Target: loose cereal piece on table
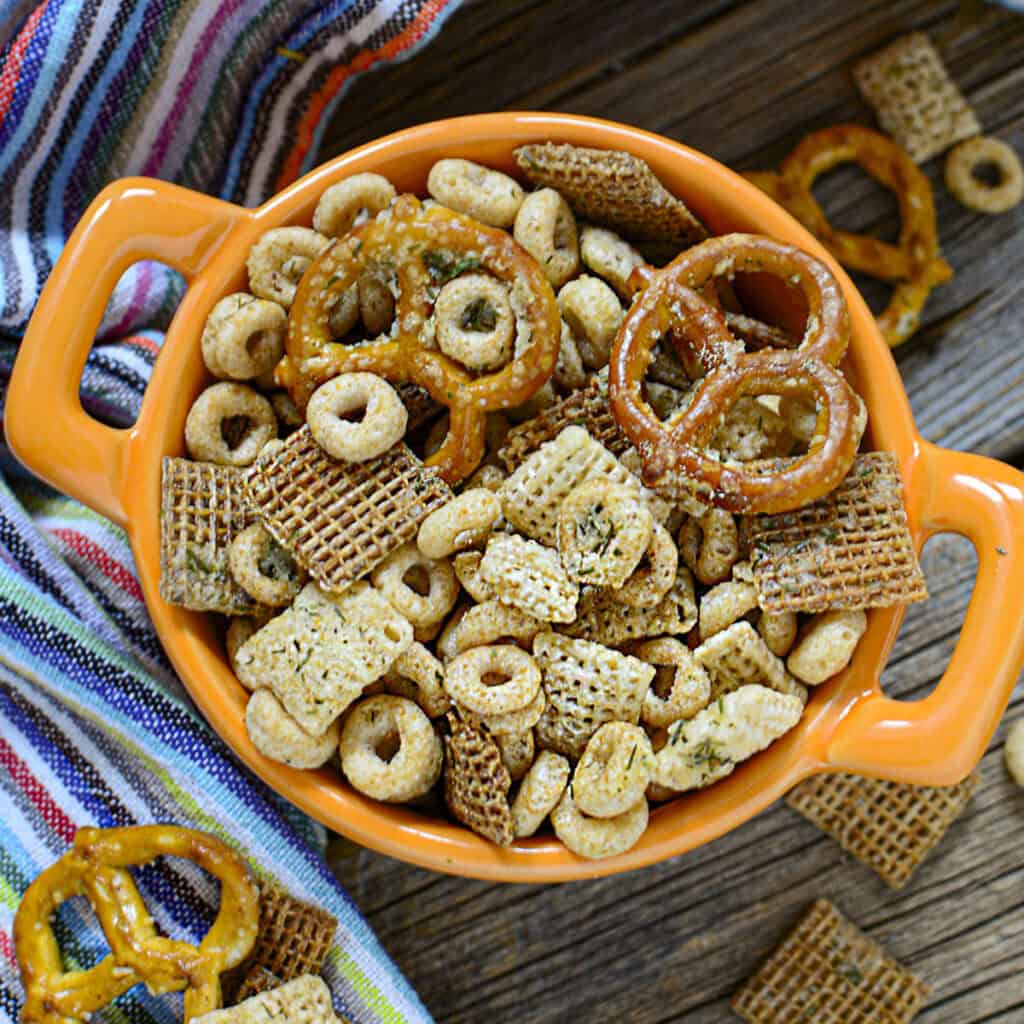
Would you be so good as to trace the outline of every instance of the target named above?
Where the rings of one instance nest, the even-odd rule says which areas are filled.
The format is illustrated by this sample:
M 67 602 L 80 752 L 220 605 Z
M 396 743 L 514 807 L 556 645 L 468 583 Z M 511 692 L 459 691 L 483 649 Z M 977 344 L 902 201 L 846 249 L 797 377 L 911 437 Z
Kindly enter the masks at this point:
M 534 452 L 546 442 L 554 440 L 568 426 L 582 427 L 598 442 L 614 455 L 620 455 L 631 446 L 612 416 L 609 403 L 606 376 L 594 375 L 585 388 L 571 393 L 529 420 L 512 428 L 497 454 L 510 472 L 514 471 Z
M 330 724 L 322 735 L 314 736 L 306 732 L 284 709 L 271 689 L 257 689 L 248 700 L 245 718 L 247 735 L 258 751 L 270 759 L 301 769 L 312 769 L 321 767 L 332 757 L 338 747 L 339 731 L 337 720 Z
M 831 903 L 819 899 L 785 940 L 733 998 L 732 1009 L 750 1024 L 793 1024 L 797 1021 L 812 1021 L 819 1024 L 909 1024 L 923 1006 L 931 989 L 843 916 Z
M 535 734 L 538 745 L 575 759 L 581 756 L 588 741 L 602 724 L 613 721 L 638 723 L 644 697 L 655 674 L 655 668 L 633 657 L 591 641 L 571 638 L 551 632 L 543 632 L 534 639 L 534 653 L 543 675 L 543 688 L 548 698 L 548 706 L 537 725 Z
M 261 456 L 245 475 L 245 489 L 267 529 L 326 590 L 341 591 L 374 568 L 393 551 L 415 538 L 422 520 L 451 497 L 450 489 L 432 470 L 427 470 L 403 443 L 378 458 L 365 463 L 347 464 L 331 459 L 314 441 L 307 426 L 291 435 L 278 451 Z
M 302 590 L 291 607 L 269 622 L 241 647 L 235 658 L 241 681 L 252 689 L 270 687 L 291 716 L 308 733 L 319 737 L 368 685 L 381 677 L 413 642 L 412 626 L 370 585 L 361 581 L 339 595 L 327 594 L 312 582 Z
M 915 32 L 896 40 L 880 50 L 858 61 L 854 68 L 854 77 L 864 97 L 875 110 L 882 128 L 917 162 L 921 163 L 942 152 L 955 143 L 980 133 L 981 127 L 975 113 L 949 75 L 936 49 L 925 32 Z
M 965 808 L 980 780 L 977 771 L 959 784 L 949 787 L 923 787 L 841 773 L 816 775 L 795 786 L 786 797 L 787 804 L 832 838 L 848 853 L 873 870 L 893 889 L 902 889 Z
M 233 1007 L 216 1010 L 194 1018 L 192 1024 L 291 1024 L 339 1024 L 339 1019 L 335 1014 L 329 989 L 322 978 L 307 973 L 274 989 L 256 995 Z
M 766 748 L 796 725 L 800 719 L 805 703 L 797 697 L 786 695 L 760 685 L 745 685 L 716 699 L 689 721 L 679 721 L 669 727 L 667 743 L 657 752 L 653 782 L 679 792 L 708 786 L 731 774 L 737 765 Z
M 748 684 L 758 684 L 797 698 L 805 704 L 808 692 L 790 676 L 781 660 L 773 654 L 748 621 L 738 621 L 702 642 L 694 652 L 695 659 L 707 670 L 712 682 L 710 700 L 715 701 L 721 696 Z
M 527 837 L 534 834 L 561 799 L 570 775 L 570 765 L 568 759 L 547 750 L 539 752 L 522 781 L 511 807 L 513 831 L 516 838 Z
M 520 146 L 515 152 L 516 163 L 531 182 L 559 190 L 579 216 L 603 226 L 610 226 L 630 238 L 671 241 L 681 245 L 699 242 L 707 236 L 705 228 L 681 201 L 670 194 L 643 160 L 626 152 L 585 148 L 565 144 L 542 143 Z
M 514 837 L 508 795 L 511 784 L 511 778 L 495 742 L 486 732 L 471 725 L 454 714 L 449 714 L 451 733 L 445 740 L 445 800 L 455 818 L 478 834 L 502 846 L 510 845 Z
M 1018 786 L 1024 787 L 1024 721 L 1018 721 L 1012 725 L 1007 735 L 1004 751 L 1004 756 L 1008 771 Z
M 1024 169 L 1015 151 L 1003 141 L 989 137 L 978 137 L 962 142 L 950 152 L 945 165 L 945 181 L 950 192 L 966 207 L 983 213 L 997 214 L 1009 211 L 1024 200 Z M 975 172 L 987 163 L 993 165 L 998 173 L 998 181 L 991 185 L 982 180 Z
M 913 546 L 903 502 L 901 478 L 895 456 L 888 452 L 871 452 L 858 456 L 843 483 L 832 493 L 807 506 L 785 514 L 749 516 L 745 522 L 759 604 L 766 612 L 787 611 L 819 612 L 834 609 L 851 610 L 907 604 L 927 599 L 927 588 Z
M 256 514 L 242 487 L 241 471 L 232 467 L 165 456 L 162 467 L 160 596 L 169 603 L 197 610 L 215 611 L 230 615 L 253 614 L 258 611 L 258 603 L 234 580 L 229 568 L 229 553 L 232 541 L 256 520 Z
M 490 537 L 480 567 L 481 576 L 497 595 L 499 600 L 544 621 L 564 623 L 574 621 L 580 588 L 569 576 L 563 567 L 556 550 L 513 534 L 498 534 Z

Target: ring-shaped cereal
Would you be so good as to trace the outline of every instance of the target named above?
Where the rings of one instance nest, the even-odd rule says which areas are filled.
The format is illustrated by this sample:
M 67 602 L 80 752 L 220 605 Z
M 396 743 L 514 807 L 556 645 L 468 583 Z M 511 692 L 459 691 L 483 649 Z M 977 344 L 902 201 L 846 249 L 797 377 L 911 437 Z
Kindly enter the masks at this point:
M 283 707 L 271 689 L 260 689 L 253 693 L 246 706 L 246 729 L 250 740 L 259 752 L 270 759 L 300 769 L 317 769 L 329 760 L 337 748 L 340 734 L 338 721 L 333 722 L 321 736 L 312 736 L 304 731 Z
M 583 225 L 580 231 L 579 242 L 582 261 L 591 272 L 611 285 L 621 298 L 630 301 L 635 290 L 630 283 L 631 274 L 638 266 L 643 266 L 645 262 L 641 254 L 631 245 L 611 230 L 591 225 Z
M 627 315 L 618 335 L 610 366 L 609 391 L 613 414 L 626 435 L 644 456 L 644 483 L 683 495 L 697 493 L 719 507 L 742 512 L 783 512 L 807 503 L 834 489 L 851 467 L 864 425 L 862 406 L 843 376 L 833 367 L 844 355 L 849 337 L 849 316 L 838 282 L 824 264 L 795 247 L 760 236 L 735 234 L 712 238 L 686 251 L 653 276 Z M 804 336 L 796 350 L 735 354 L 738 344 L 728 331 L 721 311 L 697 293 L 716 277 L 741 272 L 765 272 L 789 282 L 801 291 L 809 308 Z M 806 453 L 782 466 L 720 462 L 707 449 L 722 420 L 737 399 L 745 395 L 796 395 L 813 400 L 818 410 L 817 432 Z M 654 347 L 666 333 L 691 349 L 706 371 L 689 404 L 662 423 L 643 396 L 643 379 Z
M 1012 148 L 998 139 L 987 137 L 975 137 L 960 143 L 948 155 L 945 166 L 945 179 L 948 190 L 962 203 L 970 209 L 989 214 L 1000 214 L 1013 208 L 1024 200 L 1024 171 L 1020 159 Z M 998 184 L 988 185 L 975 174 L 976 167 L 986 164 L 994 164 L 999 174 Z
M 759 633 L 771 652 L 779 657 L 785 657 L 791 650 L 796 638 L 798 627 L 798 619 L 796 613 L 791 611 L 782 611 L 773 613 L 763 612 L 758 619 L 757 628 Z
M 579 264 L 579 247 L 575 217 L 565 199 L 555 189 L 543 188 L 526 196 L 516 216 L 513 233 L 515 239 L 541 266 L 553 286 L 560 287 L 578 272 Z
M 646 732 L 639 726 L 619 721 L 603 724 L 589 740 L 577 765 L 573 777 L 573 796 L 579 810 L 592 817 L 608 819 L 621 815 L 643 798 L 654 769 L 654 752 Z
M 389 692 L 415 701 L 429 717 L 436 718 L 450 710 L 451 702 L 444 688 L 444 669 L 442 664 L 423 643 L 417 640 L 400 655 L 383 677 L 384 688 Z
M 306 416 L 310 431 L 318 445 L 332 457 L 350 463 L 364 462 L 381 455 L 403 438 L 408 420 L 408 413 L 397 392 L 386 380 L 372 373 L 357 372 L 341 374 L 321 385 L 312 395 L 307 406 Z M 344 416 L 362 409 L 362 418 L 358 421 L 347 420 Z
M 547 701 L 543 688 L 539 687 L 534 698 L 526 707 L 505 713 L 489 715 L 479 715 L 465 708 L 460 709 L 465 721 L 477 727 L 484 727 L 495 737 L 519 734 L 532 729 L 538 722 L 546 709 Z
M 485 274 L 472 273 L 459 276 L 443 286 L 435 302 L 436 339 L 441 352 L 471 371 L 494 370 L 506 364 L 512 358 L 516 323 L 507 289 L 494 278 Z
M 520 733 L 504 735 L 494 737 L 495 742 L 501 754 L 502 762 L 508 770 L 512 781 L 517 781 L 523 778 L 535 761 L 536 752 L 534 735 L 532 729 Z
M 733 579 L 725 581 L 714 586 L 701 597 L 699 609 L 699 638 L 703 641 L 727 628 L 758 607 L 756 590 L 753 584 Z
M 372 217 L 386 208 L 396 196 L 396 190 L 390 181 L 381 175 L 373 173 L 359 173 L 341 180 L 325 190 L 317 204 L 313 217 L 313 228 L 325 237 L 333 238 L 340 237 L 350 231 L 361 214 L 365 213 Z
M 524 196 L 523 188 L 511 177 L 493 169 L 464 159 L 448 158 L 438 161 L 432 166 L 427 179 L 427 190 L 433 198 L 444 206 L 473 218 L 481 223 L 500 228 L 511 227 L 522 204 Z
M 304 584 L 304 574 L 289 553 L 281 547 L 260 523 L 254 523 L 235 536 L 229 546 L 228 561 L 232 577 L 254 600 L 266 606 L 279 607 L 289 604 Z
M 270 402 L 247 385 L 230 382 L 221 382 L 211 386 L 201 393 L 190 409 L 185 423 L 185 441 L 188 452 L 196 460 L 240 467 L 248 465 L 255 460 L 265 444 L 277 435 L 277 421 Z
M 236 380 L 252 380 L 272 370 L 283 356 L 288 314 L 279 304 L 244 293 L 234 293 L 219 301 L 208 316 L 201 340 L 201 347 L 204 363 L 214 376 Z
M 650 608 L 657 604 L 671 589 L 675 581 L 678 567 L 678 551 L 668 531 L 660 523 L 654 522 L 650 542 L 641 557 L 641 563 L 619 589 L 612 593 L 616 602 L 637 608 Z
M 437 402 L 450 410 L 449 434 L 441 448 L 426 461 L 450 484 L 470 475 L 483 457 L 486 412 L 520 406 L 545 384 L 554 370 L 559 348 L 560 319 L 553 292 L 540 266 L 506 234 L 439 206 L 424 209 L 414 196 L 401 196 L 388 213 L 353 230 L 322 254 L 303 277 L 290 314 L 285 357 L 277 369 L 278 382 L 288 387 L 300 409 L 318 385 L 343 372 L 367 371 L 379 374 L 395 384 L 410 382 L 420 385 Z M 467 269 L 481 269 L 516 291 L 518 316 L 531 325 L 530 343 L 499 371 L 475 376 L 428 343 L 426 328 L 435 288 Z M 353 346 L 333 341 L 328 321 L 333 297 L 347 290 L 367 267 L 390 260 L 397 269 L 399 296 L 396 307 L 396 334 Z
M 722 509 L 710 509 L 701 516 L 687 518 L 680 530 L 678 540 L 678 549 L 686 565 L 694 574 L 698 581 L 706 585 L 711 585 L 727 580 L 740 555 L 738 527 L 732 514 Z
M 595 818 L 584 815 L 575 802 L 573 795 L 574 786 L 570 785 L 564 792 L 560 801 L 550 813 L 550 819 L 556 835 L 571 852 L 588 859 L 599 859 L 614 856 L 628 851 L 640 838 L 646 829 L 649 816 L 647 798 L 642 798 L 625 812 L 613 818 Z
M 443 758 L 442 743 L 429 718 L 417 704 L 403 697 L 380 695 L 361 700 L 349 713 L 342 728 L 340 750 L 342 768 L 351 785 L 360 792 L 374 799 L 389 802 L 407 802 L 428 792 L 440 776 Z
M 497 645 L 472 648 L 458 655 L 447 665 L 445 673 L 445 688 L 452 700 L 473 714 L 485 716 L 500 715 L 522 710 L 535 699 L 541 683 L 541 673 L 536 661 L 530 654 L 513 645 Z M 491 686 L 490 679 L 496 677 L 502 681 Z
M 417 543 L 421 552 L 428 558 L 444 558 L 459 550 L 475 545 L 485 539 L 501 516 L 501 502 L 493 492 L 484 488 L 475 488 L 462 492 L 426 517 L 420 527 L 417 537 Z
M 684 642 L 672 637 L 665 637 L 643 642 L 630 650 L 632 654 L 661 670 L 668 669 L 673 673 L 668 693 L 663 697 L 658 693 L 660 672 L 655 678 L 644 697 L 641 713 L 642 722 L 652 727 L 663 728 L 678 720 L 690 718 L 705 707 L 710 700 L 711 690 L 710 676 Z
M 523 645 L 531 645 L 534 638 L 546 626 L 544 622 L 520 609 L 502 603 L 492 598 L 470 607 L 455 626 L 451 638 L 451 646 L 456 655 L 472 648 L 491 645 L 500 640 L 511 639 Z
M 569 779 L 570 769 L 569 761 L 563 756 L 544 749 L 539 753 L 523 779 L 511 807 L 513 833 L 517 839 L 533 835 L 556 806 L 561 798 Z
M 617 483 L 602 477 L 593 477 L 574 488 L 562 502 L 558 515 L 558 547 L 563 566 L 571 579 L 595 586 L 621 587 L 635 570 L 650 545 L 655 525 L 652 514 L 636 488 Z
M 584 275 L 568 282 L 558 291 L 557 300 L 563 319 L 568 326 L 586 365 L 592 369 L 599 369 L 607 365 L 615 338 L 625 315 L 617 296 L 608 284 L 596 277 Z
M 443 619 L 452 609 L 459 594 L 459 584 L 452 566 L 447 560 L 429 558 L 422 554 L 415 542 L 410 542 L 397 549 L 374 569 L 372 575 L 373 586 L 385 596 L 395 609 L 417 628 L 428 628 Z M 419 582 L 426 586 L 426 593 L 422 593 L 413 585 Z M 420 575 L 420 580 L 407 580 L 412 575 Z
M 298 226 L 273 228 L 264 233 L 252 247 L 246 263 L 251 291 L 261 298 L 275 301 L 288 309 L 295 299 L 299 283 L 310 266 L 329 244 L 329 240 L 311 228 Z

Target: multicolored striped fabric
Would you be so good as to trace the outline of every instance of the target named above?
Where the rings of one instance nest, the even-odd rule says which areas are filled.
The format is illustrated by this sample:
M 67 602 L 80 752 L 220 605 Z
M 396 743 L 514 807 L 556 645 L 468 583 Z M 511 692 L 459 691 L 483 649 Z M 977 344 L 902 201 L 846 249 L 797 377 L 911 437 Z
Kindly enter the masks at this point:
M 334 912 L 341 925 L 326 971 L 339 1012 L 354 1022 L 428 1022 L 430 1016 L 322 861 L 324 833 L 242 768 L 196 713 L 171 669 L 149 622 L 124 532 L 100 517 L 33 480 L 0 448 L 0 1024 L 17 1021 L 21 995 L 11 931 L 16 907 L 28 882 L 65 850 L 77 827 L 170 821 L 210 830 L 239 846 L 260 873 Z M 51 0 L 0 6 L 0 47 L 0 402 L 33 304 L 70 230 L 97 191 L 115 176 L 154 175 L 245 204 L 261 201 L 311 165 L 321 129 L 352 78 L 380 63 L 406 57 L 436 31 L 457 0 Z M 132 422 L 182 285 L 176 275 L 158 264 L 141 263 L 125 275 L 112 298 L 82 381 L 83 404 L 96 418 L 122 426 Z M 189 862 L 166 861 L 139 871 L 140 887 L 160 928 L 197 944 L 214 914 L 216 887 Z M 86 904 L 75 898 L 60 909 L 55 926 L 69 968 L 90 966 L 102 956 L 107 943 Z M 180 1021 L 180 996 L 153 997 L 137 986 L 104 1015 L 116 1022 Z

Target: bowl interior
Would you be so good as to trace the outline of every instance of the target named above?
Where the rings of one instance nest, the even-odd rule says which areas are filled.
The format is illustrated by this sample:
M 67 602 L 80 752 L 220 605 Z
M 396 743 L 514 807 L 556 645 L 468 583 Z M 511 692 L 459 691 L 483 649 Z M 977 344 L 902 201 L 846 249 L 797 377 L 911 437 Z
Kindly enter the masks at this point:
M 305 773 L 268 760 L 251 747 L 244 726 L 245 692 L 227 666 L 221 630 L 211 617 L 167 605 L 159 597 L 160 458 L 183 453 L 184 420 L 192 400 L 210 380 L 200 358 L 200 337 L 206 316 L 218 298 L 246 287 L 244 265 L 248 248 L 263 231 L 284 224 L 309 224 L 319 195 L 328 185 L 354 172 L 375 171 L 389 177 L 400 190 L 423 194 L 428 169 L 441 156 L 458 156 L 513 172 L 512 150 L 522 143 L 548 140 L 627 150 L 645 159 L 669 189 L 682 198 L 716 234 L 738 230 L 762 233 L 797 244 L 831 263 L 844 287 L 851 312 L 853 342 L 845 365 L 868 406 L 873 444 L 896 452 L 906 472 L 911 469 L 916 436 L 896 368 L 867 308 L 845 274 L 795 221 L 747 182 L 709 158 L 669 140 L 607 121 L 556 114 L 495 114 L 434 123 L 392 135 L 327 163 L 244 217 L 203 271 L 194 279 L 170 327 L 132 440 L 125 507 L 145 595 L 160 637 L 182 679 L 208 721 L 243 760 L 281 794 L 327 825 L 361 844 L 436 870 L 507 881 L 552 881 L 608 874 L 660 860 L 707 842 L 754 815 L 801 778 L 826 764 L 829 739 L 838 720 L 860 699 L 878 689 L 878 677 L 903 616 L 897 611 L 875 611 L 851 667 L 814 694 L 802 721 L 793 732 L 714 787 L 653 808 L 649 828 L 635 848 L 621 856 L 593 863 L 573 856 L 550 836 L 529 839 L 503 850 L 453 824 L 410 808 L 376 803 L 351 790 L 334 768 Z M 756 299 L 783 322 L 793 312 L 778 307 L 778 293 L 751 283 Z

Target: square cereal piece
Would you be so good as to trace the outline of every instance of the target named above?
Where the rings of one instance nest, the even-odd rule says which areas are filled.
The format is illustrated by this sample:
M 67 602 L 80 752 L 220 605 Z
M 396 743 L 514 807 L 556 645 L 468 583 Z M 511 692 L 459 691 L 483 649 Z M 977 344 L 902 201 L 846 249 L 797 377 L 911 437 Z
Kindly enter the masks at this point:
M 593 375 L 585 387 L 571 392 L 532 418 L 512 428 L 497 453 L 509 472 L 513 472 L 525 459 L 542 445 L 558 436 L 565 427 L 575 425 L 583 428 L 598 442 L 615 455 L 620 455 L 631 446 L 612 415 L 608 397 L 606 374 Z
M 816 775 L 795 786 L 786 797 L 787 804 L 836 841 L 846 851 L 874 871 L 893 889 L 903 888 L 929 853 L 939 842 L 967 805 L 979 781 L 979 774 L 975 772 L 959 784 L 949 787 L 924 787 L 868 778 L 842 773 Z
M 278 451 L 260 457 L 245 472 L 244 485 L 266 528 L 326 591 L 340 592 L 366 574 L 393 551 L 414 538 L 422 519 L 452 498 L 451 490 L 433 471 L 425 469 L 413 453 L 401 442 L 377 458 L 361 463 L 348 464 L 329 457 L 314 441 L 307 425 L 290 436 Z
M 235 582 L 228 567 L 228 549 L 235 536 L 256 521 L 256 515 L 241 486 L 242 472 L 238 468 L 165 456 L 162 465 L 161 531 L 161 564 L 160 595 L 168 603 L 196 610 L 221 612 L 230 615 L 254 614 L 259 608 L 258 603 Z
M 742 686 L 757 684 L 787 695 L 797 697 L 806 704 L 807 690 L 790 675 L 781 659 L 774 655 L 749 621 L 740 620 L 703 641 L 694 651 L 694 657 L 707 671 L 711 679 L 711 701 Z
M 283 981 L 288 981 L 305 974 L 320 974 L 334 938 L 338 924 L 334 916 L 321 907 L 298 899 L 277 885 L 265 882 L 260 885 L 260 924 L 255 944 L 247 959 L 248 966 L 264 968 Z
M 289 713 L 307 733 L 319 737 L 364 688 L 382 676 L 413 641 L 413 627 L 369 584 L 361 580 L 339 595 L 325 593 L 314 583 L 306 584 L 291 606 L 254 634 L 238 651 L 234 660 L 238 677 L 250 690 L 269 686 Z
M 749 1024 L 794 1024 L 805 1020 L 817 1024 L 907 1024 L 919 1013 L 930 992 L 929 987 L 843 916 L 829 901 L 819 899 L 787 938 L 733 998 L 732 1009 Z
M 454 817 L 476 833 L 501 846 L 509 846 L 514 839 L 508 794 L 511 784 L 511 776 L 502 759 L 500 749 L 487 732 L 467 722 L 454 712 L 447 715 L 451 731 L 445 739 L 445 800 Z
M 581 756 L 588 740 L 601 725 L 611 721 L 638 722 L 643 699 L 655 675 L 656 668 L 641 660 L 591 641 L 567 637 L 553 632 L 537 634 L 532 650 L 542 672 L 542 685 L 547 698 L 547 706 L 535 728 L 537 746 L 577 759 Z
M 246 972 L 232 1000 L 227 1000 L 230 1005 L 240 1003 L 256 995 L 279 987 L 282 983 L 281 979 L 263 967 L 257 966 Z M 222 975 L 222 988 L 226 990 L 227 975 Z
M 922 163 L 960 141 L 980 133 L 981 127 L 975 113 L 949 75 L 927 33 L 915 32 L 898 39 L 876 52 L 860 60 L 854 67 L 854 78 L 865 99 L 875 110 L 881 127 L 918 163 Z
M 902 497 L 902 485 L 896 457 L 890 452 L 871 452 L 857 456 L 847 477 L 835 491 L 805 507 L 784 514 L 748 516 L 744 521 L 744 534 L 751 553 L 754 581 L 760 607 L 767 612 L 792 611 L 817 612 L 835 609 L 851 610 L 900 605 L 925 600 L 929 594 L 914 550 Z
M 602 445 L 591 437 L 582 426 L 570 426 L 563 429 L 555 439 L 544 443 L 523 461 L 505 481 L 498 493 L 505 518 L 521 533 L 549 547 L 557 548 L 557 520 L 562 501 L 576 486 L 595 476 L 640 489 L 637 479 Z
M 521 146 L 514 153 L 518 166 L 534 185 L 556 189 L 566 200 L 577 215 L 598 225 L 613 228 L 628 238 L 671 242 L 680 246 L 694 244 L 707 237 L 707 231 L 682 201 L 669 193 L 645 161 L 627 152 L 595 149 L 548 142 Z
M 514 534 L 494 534 L 489 540 L 480 565 L 480 575 L 501 602 L 517 608 L 538 619 L 548 622 L 571 623 L 575 617 L 579 590 L 578 584 L 570 578 L 563 567 L 557 551 Z
M 310 975 L 304 975 L 278 987 L 251 997 L 233 1007 L 215 1010 L 193 1018 L 193 1024 L 300 1024 L 335 1024 L 338 1020 L 334 1012 L 330 991 L 322 978 Z

